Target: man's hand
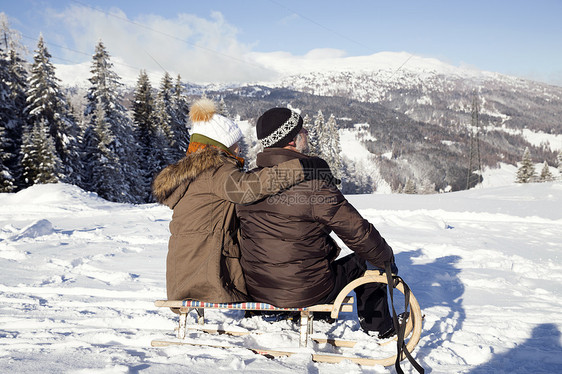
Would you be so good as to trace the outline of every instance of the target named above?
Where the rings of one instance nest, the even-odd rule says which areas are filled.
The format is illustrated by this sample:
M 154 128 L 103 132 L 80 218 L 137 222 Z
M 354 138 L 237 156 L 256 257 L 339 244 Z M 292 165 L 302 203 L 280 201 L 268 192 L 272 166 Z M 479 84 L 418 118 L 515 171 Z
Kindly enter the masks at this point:
M 398 269 L 395 262 L 393 260 L 390 264 L 390 266 L 392 274 L 397 275 L 398 273 Z

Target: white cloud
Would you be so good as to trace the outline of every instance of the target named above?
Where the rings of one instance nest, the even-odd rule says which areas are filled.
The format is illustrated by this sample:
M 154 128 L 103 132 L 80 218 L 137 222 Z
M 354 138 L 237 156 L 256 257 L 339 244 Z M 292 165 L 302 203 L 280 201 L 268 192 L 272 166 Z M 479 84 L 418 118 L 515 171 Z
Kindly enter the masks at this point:
M 346 56 L 346 52 L 342 50 L 337 49 L 326 48 L 314 49 L 309 52 L 303 57 L 308 60 L 315 59 L 327 59 L 342 58 Z
M 113 8 L 106 14 L 87 7 L 73 5 L 61 12 L 50 11 L 48 18 L 58 27 L 60 40 L 52 41 L 58 44 L 65 44 L 78 51 L 93 51 L 96 44 L 101 38 L 111 56 L 119 57 L 129 67 L 161 73 L 165 70 L 173 74 L 181 74 L 183 81 L 200 82 L 228 82 L 266 80 L 272 73 L 249 59 L 250 47 L 237 40 L 237 29 L 226 22 L 221 13 L 214 12 L 208 20 L 189 14 L 178 14 L 173 20 L 155 15 L 146 15 L 131 20 L 121 9 Z M 62 29 L 69 35 L 63 36 Z M 68 55 L 74 53 L 67 50 Z

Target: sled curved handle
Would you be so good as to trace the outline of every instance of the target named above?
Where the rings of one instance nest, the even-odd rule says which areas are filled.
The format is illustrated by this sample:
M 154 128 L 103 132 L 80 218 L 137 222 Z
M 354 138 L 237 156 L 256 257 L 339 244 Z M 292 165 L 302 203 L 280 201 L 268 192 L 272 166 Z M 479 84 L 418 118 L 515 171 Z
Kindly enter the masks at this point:
M 387 281 L 385 276 L 376 271 L 367 270 L 362 277 L 360 277 L 347 284 L 340 292 L 334 301 L 333 306 L 331 313 L 331 318 L 337 319 L 342 306 L 342 304 L 346 296 L 357 287 L 364 284 L 373 282 L 386 284 Z
M 340 291 L 333 304 L 333 308 L 331 312 L 331 317 L 335 319 L 338 317 L 343 301 L 347 295 L 357 287 L 367 283 L 379 283 L 388 284 L 386 274 L 373 270 L 367 270 L 363 276 L 356 279 L 348 284 Z M 406 324 L 405 336 L 408 336 L 412 331 L 412 334 L 406 346 L 411 353 L 419 341 L 421 336 L 422 326 L 422 318 L 421 309 L 417 300 L 411 291 L 410 294 L 410 314 Z M 405 290 L 405 281 L 401 278 L 397 276 L 395 288 L 404 294 Z M 396 355 L 381 361 L 384 367 L 393 364 L 396 359 Z M 403 353 L 400 361 L 406 357 Z

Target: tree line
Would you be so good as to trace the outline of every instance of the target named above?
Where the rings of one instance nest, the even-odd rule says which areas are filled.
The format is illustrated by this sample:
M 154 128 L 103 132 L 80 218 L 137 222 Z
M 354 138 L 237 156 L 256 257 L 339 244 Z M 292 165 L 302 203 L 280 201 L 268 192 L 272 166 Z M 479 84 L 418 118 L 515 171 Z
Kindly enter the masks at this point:
M 534 164 L 532 160 L 530 152 L 528 146 L 524 152 L 519 166 L 517 170 L 515 182 L 518 183 L 549 182 L 556 180 L 554 176 L 550 170 L 549 164 L 545 161 L 543 162 L 541 172 L 537 175 Z M 562 180 L 562 151 L 560 151 L 557 156 L 558 168 L 560 172 L 560 177 Z
M 76 119 L 61 86 L 44 39 L 40 36 L 30 66 L 21 58 L 15 32 L 8 28 L 3 19 L 0 40 L 0 192 L 15 192 L 35 184 L 63 182 L 73 184 L 111 201 L 139 203 L 152 201 L 150 187 L 154 173 L 185 155 L 189 139 L 187 124 L 188 104 L 182 92 L 181 77 L 175 80 L 166 72 L 155 94 L 145 71 L 141 71 L 134 92 L 131 114 L 123 105 L 123 86 L 114 70 L 109 54 L 101 40 L 96 46 L 91 65 L 89 83 L 81 120 Z
M 152 203 L 151 184 L 154 176 L 166 166 L 184 156 L 189 144 L 188 100 L 179 75 L 175 80 L 165 72 L 158 88 L 153 88 L 146 71 L 140 71 L 128 110 L 123 104 L 125 89 L 114 69 L 110 56 L 102 41 L 97 44 L 91 62 L 89 84 L 84 100 L 83 108 L 72 108 L 61 86 L 44 39 L 40 36 L 30 64 L 22 59 L 12 32 L 4 23 L 1 29 L 4 42 L 0 47 L 0 192 L 15 192 L 35 184 L 63 182 L 76 185 L 109 201 L 135 203 Z M 311 153 L 326 159 L 337 178 L 342 179 L 341 150 L 337 125 L 332 114 L 326 123 L 321 110 L 312 123 L 307 116 L 304 124 L 310 131 Z M 230 116 L 222 98 L 218 107 L 222 115 Z M 246 158 L 252 158 L 248 146 L 242 147 Z

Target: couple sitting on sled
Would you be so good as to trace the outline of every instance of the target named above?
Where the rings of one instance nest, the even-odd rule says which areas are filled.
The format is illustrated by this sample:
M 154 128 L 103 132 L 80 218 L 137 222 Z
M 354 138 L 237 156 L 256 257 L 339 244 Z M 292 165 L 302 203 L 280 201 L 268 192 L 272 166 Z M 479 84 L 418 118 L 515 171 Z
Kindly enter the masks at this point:
M 288 108 L 274 108 L 267 111 L 258 119 L 256 127 L 257 137 L 265 150 L 257 155 L 257 168 L 247 172 L 242 170 L 244 160 L 238 156 L 242 134 L 236 123 L 216 113 L 216 105 L 209 99 L 200 99 L 189 108 L 192 125 L 190 143 L 186 157 L 162 170 L 154 180 L 153 193 L 157 201 L 173 209 L 167 263 L 166 281 L 169 300 L 193 299 L 219 303 L 251 300 L 268 303 L 278 307 L 302 307 L 331 302 L 348 283 L 364 274 L 368 264 L 384 269 L 384 262 L 394 263 L 393 251 L 372 224 L 365 220 L 337 189 L 327 163 L 320 158 L 307 156 L 308 140 L 302 117 Z M 366 331 L 378 332 L 378 337 L 385 338 L 395 334 L 384 284 L 369 283 L 355 289 L 360 326 Z M 340 249 L 331 236 L 332 231 L 355 253 L 339 258 Z

